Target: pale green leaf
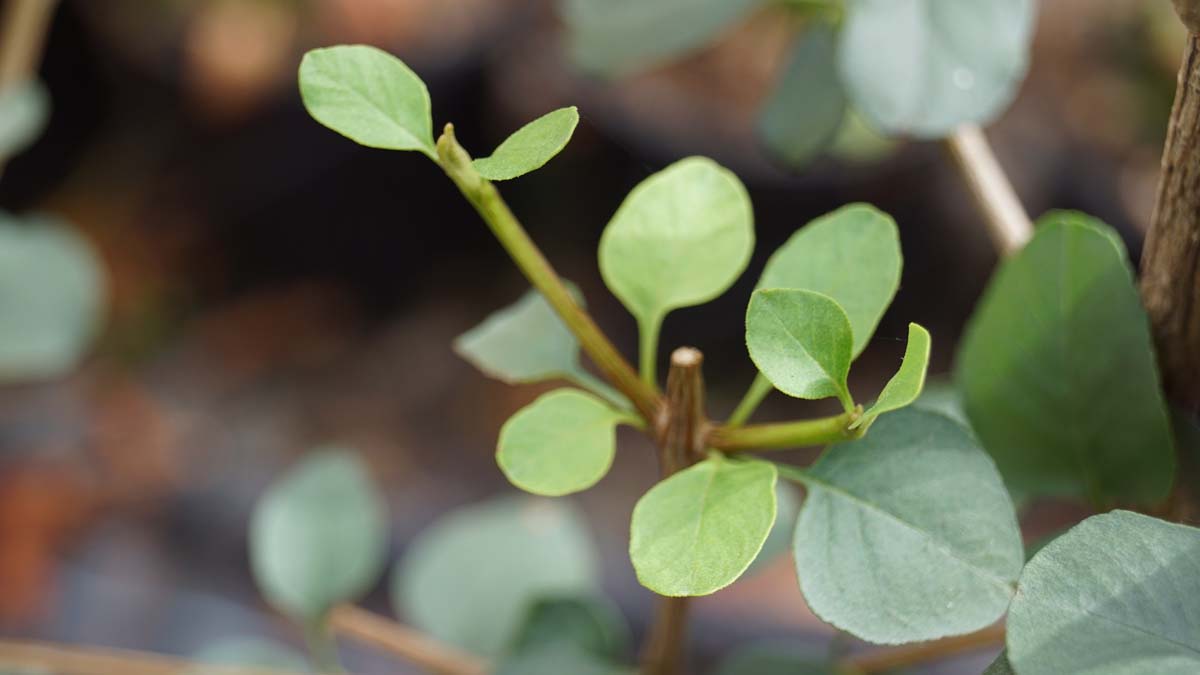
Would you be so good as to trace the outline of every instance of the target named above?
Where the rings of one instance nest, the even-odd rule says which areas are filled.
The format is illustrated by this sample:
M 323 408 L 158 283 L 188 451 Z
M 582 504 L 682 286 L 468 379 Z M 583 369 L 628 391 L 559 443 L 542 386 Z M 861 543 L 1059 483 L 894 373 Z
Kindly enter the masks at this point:
M 1129 512 L 1117 511 L 1089 518 L 1041 550 L 1025 568 L 1008 617 L 1007 652 L 1013 668 L 1022 675 L 1058 675 L 1062 673 L 1085 673 L 1089 675 L 1188 675 L 1200 672 L 1200 530 Z
M 579 121 L 578 109 L 572 106 L 553 111 L 529 123 L 508 137 L 490 156 L 472 161 L 476 169 L 484 178 L 495 181 L 512 179 L 531 172 L 543 166 L 563 149 L 569 141 Z
M 5 87 L 0 93 L 0 162 L 17 154 L 29 146 L 40 136 L 46 125 L 50 112 L 50 101 L 48 93 L 42 85 L 34 79 Z
M 399 59 L 375 47 L 364 45 L 344 45 L 311 50 L 303 57 L 299 71 L 300 90 L 305 107 L 314 119 L 333 130 L 365 146 L 396 150 L 416 150 L 436 159 L 433 139 L 430 98 L 424 82 Z
M 820 21 L 799 38 L 781 75 L 760 113 L 758 125 L 759 133 L 767 148 L 777 157 L 794 167 L 803 167 L 822 153 L 836 138 L 846 116 L 847 103 L 835 63 L 836 44 L 833 26 Z
M 755 559 L 768 535 L 776 515 L 775 487 L 777 471 L 772 464 L 757 460 L 732 460 L 715 456 L 661 481 L 639 500 L 633 512 L 631 528 L 630 555 L 639 581 L 649 589 L 666 596 L 698 596 L 710 594 L 734 582 Z
M 1114 233 L 1104 225 L 1081 214 L 1053 213 L 1042 219 L 1031 243 L 999 268 L 968 325 L 959 355 L 956 375 L 973 428 L 1014 491 L 1034 495 L 1086 497 L 1099 504 L 1129 499 L 1148 504 L 1166 497 L 1173 482 L 1174 462 L 1170 425 L 1159 383 L 1148 323 L 1124 251 Z
M 913 403 L 920 395 L 924 385 L 931 346 L 930 334 L 918 324 L 910 323 L 906 350 L 900 368 L 887 383 L 875 402 L 850 428 L 868 427 L 882 414 L 900 409 Z
M 356 600 L 374 585 L 386 561 L 388 532 L 385 504 L 356 456 L 343 450 L 326 449 L 311 453 L 272 485 L 256 506 L 250 523 L 249 542 L 252 571 L 262 593 L 278 610 L 306 623 L 318 621 L 334 604 Z
M 867 346 L 880 320 L 896 294 L 900 282 L 902 259 L 898 228 L 890 216 L 867 204 L 852 204 L 817 219 L 798 230 L 768 261 L 757 288 L 781 288 L 810 290 L 831 297 L 844 311 L 850 323 L 853 339 L 853 357 L 857 357 Z
M 856 0 L 847 3 L 838 54 L 842 79 L 854 104 L 877 126 L 889 133 L 931 138 L 948 135 L 964 123 L 984 124 L 999 115 L 1013 98 L 1026 71 L 1036 12 L 1035 0 Z
M 567 501 L 507 497 L 458 509 L 440 519 L 412 541 L 392 580 L 392 600 L 400 617 L 434 637 L 488 658 L 499 656 L 512 643 L 525 617 L 538 599 L 551 595 L 595 593 L 598 587 L 598 560 L 581 516 Z
M 790 470 L 784 475 L 803 481 L 809 490 L 796 527 L 794 554 L 801 588 L 811 609 L 824 620 L 863 639 L 888 644 L 922 641 L 979 630 L 997 620 L 1006 611 L 1024 560 L 1021 539 L 1012 504 L 993 463 L 963 426 L 939 414 L 908 408 L 879 418 L 870 434 L 858 440 L 831 446 L 808 471 Z
M 765 4 L 767 0 L 560 0 L 564 22 L 568 29 L 568 45 L 573 60 L 583 69 L 605 75 L 616 75 L 658 64 L 666 60 L 701 48 L 759 5 Z
M 722 661 L 717 670 L 715 675 L 838 675 L 839 671 L 833 664 L 808 650 L 788 643 L 778 642 L 766 642 L 741 648 Z
M 308 661 L 301 652 L 269 640 L 253 638 L 232 638 L 210 644 L 192 655 L 191 660 L 201 664 L 187 670 L 187 675 L 204 675 L 219 671 L 205 666 L 256 668 L 273 669 L 302 673 L 310 672 Z M 219 668 L 220 673 L 228 673 L 227 668 Z
M 761 372 L 777 389 L 791 396 L 808 399 L 837 397 L 848 410 L 853 408 L 846 382 L 851 360 L 852 338 L 850 322 L 838 303 L 826 296 L 811 291 L 788 289 L 757 290 L 751 297 L 746 318 L 746 339 L 750 357 Z
M 98 256 L 89 243 L 64 224 L 50 217 L 40 216 L 18 219 L 0 211 L 0 367 L 0 381 L 7 382 L 57 377 L 65 374 L 77 365 L 99 330 L 106 298 L 106 278 Z
M 633 421 L 630 414 L 615 409 L 592 395 L 567 389 L 547 393 L 512 416 L 501 429 L 497 447 L 497 463 L 512 484 L 530 493 L 546 496 L 561 496 L 584 490 L 596 484 L 610 469 L 616 449 L 616 428 L 619 423 Z
M 745 269 L 754 245 L 753 216 L 748 194 L 736 176 L 707 158 L 693 157 L 679 161 L 648 178 L 632 190 L 605 229 L 600 242 L 599 265 L 606 284 L 638 320 L 644 331 L 657 332 L 658 324 L 669 311 L 710 301 L 728 289 Z

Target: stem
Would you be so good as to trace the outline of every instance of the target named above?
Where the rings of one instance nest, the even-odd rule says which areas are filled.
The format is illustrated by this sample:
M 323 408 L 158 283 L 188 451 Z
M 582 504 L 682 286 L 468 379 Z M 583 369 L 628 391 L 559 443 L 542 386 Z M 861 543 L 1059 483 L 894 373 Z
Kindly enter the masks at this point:
M 946 140 L 950 152 L 967 181 L 969 187 L 985 218 L 989 233 L 998 251 L 1003 255 L 1009 255 L 1019 250 L 1032 237 L 1033 225 L 1007 176 L 997 160 L 985 135 L 979 127 L 965 124 Z
M 335 608 L 331 615 L 330 625 L 334 631 L 361 643 L 382 649 L 436 675 L 483 675 L 490 670 L 488 663 L 476 656 L 440 642 L 429 636 L 375 614 L 351 605 L 344 605 Z
M 648 386 L 657 388 L 657 355 L 661 323 L 661 319 L 652 319 L 650 322 L 639 321 L 639 368 L 642 381 Z
M 322 619 L 319 623 L 315 623 L 305 626 L 305 638 L 311 656 L 320 673 L 344 673 L 345 671 L 340 662 L 336 643 L 326 619 Z
M 117 672 L 123 675 L 186 675 L 203 671 L 207 675 L 299 675 L 285 670 L 260 667 L 241 667 L 201 664 L 171 656 L 128 650 L 94 647 L 84 647 L 32 641 L 12 640 L 0 640 L 0 669 L 11 667 L 39 671 L 47 670 L 58 675 L 109 675 Z
M 772 424 L 752 425 L 742 427 L 720 426 L 710 430 L 707 439 L 708 445 L 728 453 L 762 450 L 781 450 L 822 445 L 860 438 L 865 430 L 860 428 L 852 430 L 848 427 L 862 415 L 861 405 L 850 412 L 828 417 Z
M 456 140 L 452 125 L 448 124 L 437 143 L 439 164 L 480 215 L 530 283 L 542 294 L 579 341 L 582 348 L 608 380 L 629 399 L 650 426 L 654 426 L 661 414 L 663 404 L 661 396 L 655 387 L 643 382 L 590 317 L 575 301 L 559 276 L 528 235 L 493 185 L 476 171 L 468 154 Z
M 759 372 L 750 387 L 725 424 L 725 428 L 732 428 L 741 426 L 751 417 L 765 398 L 774 390 L 774 386 Z

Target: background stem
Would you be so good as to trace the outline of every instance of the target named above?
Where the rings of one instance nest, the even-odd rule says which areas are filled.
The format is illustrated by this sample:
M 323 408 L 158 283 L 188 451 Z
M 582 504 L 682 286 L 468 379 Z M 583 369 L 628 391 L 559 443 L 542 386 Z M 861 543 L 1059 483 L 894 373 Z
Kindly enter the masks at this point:
M 1033 235 L 1033 226 L 1012 185 L 996 158 L 986 137 L 979 127 L 965 124 L 946 140 L 947 146 L 966 180 L 971 191 L 985 218 L 989 233 L 998 251 L 1006 256 L 1020 250 Z
M 724 427 L 731 428 L 741 426 L 751 417 L 765 398 L 774 390 L 774 386 L 761 373 L 757 373 L 750 387 L 727 421 Z
M 336 608 L 331 614 L 330 625 L 334 631 L 362 643 L 382 649 L 436 675 L 485 675 L 490 669 L 488 663 L 476 656 L 440 642 L 431 637 L 383 617 L 351 605 L 344 605 Z

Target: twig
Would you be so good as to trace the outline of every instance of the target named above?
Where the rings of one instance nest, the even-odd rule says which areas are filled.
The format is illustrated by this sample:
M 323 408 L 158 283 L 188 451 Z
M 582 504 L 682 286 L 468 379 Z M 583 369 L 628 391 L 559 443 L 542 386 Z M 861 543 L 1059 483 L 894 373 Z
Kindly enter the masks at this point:
M 868 675 L 906 668 L 959 654 L 1003 645 L 1005 637 L 1005 628 L 1003 624 L 996 624 L 977 632 L 966 635 L 950 637 L 935 641 L 895 647 L 849 656 L 839 661 L 839 669 L 845 672 L 860 675 Z
M 33 641 L 0 640 L 0 666 L 5 667 L 48 670 L 58 675 L 189 675 L 200 673 L 207 675 L 298 675 L 290 671 L 267 668 L 251 668 L 202 664 L 175 657 L 136 651 L 94 647 L 85 647 Z
M 358 607 L 344 605 L 336 608 L 331 614 L 330 625 L 334 632 L 357 641 L 389 652 L 405 660 L 439 675 L 483 675 L 490 670 L 487 662 L 478 657 L 438 641 L 430 636 Z
M 986 137 L 979 127 L 965 124 L 946 140 L 950 152 L 967 181 L 971 191 L 985 218 L 989 233 L 998 251 L 1003 255 L 1009 255 L 1019 250 L 1033 235 L 1033 225 L 1005 172 L 998 162 Z

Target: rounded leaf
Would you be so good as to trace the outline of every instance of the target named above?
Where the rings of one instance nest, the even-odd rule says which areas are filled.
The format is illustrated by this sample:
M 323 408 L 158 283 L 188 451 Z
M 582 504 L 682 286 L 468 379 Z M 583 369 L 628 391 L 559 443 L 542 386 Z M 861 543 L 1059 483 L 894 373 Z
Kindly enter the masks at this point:
M 803 167 L 827 149 L 838 135 L 846 115 L 847 106 L 846 97 L 836 68 L 834 27 L 824 22 L 814 24 L 800 37 L 779 79 L 760 113 L 758 125 L 759 133 L 768 150 L 781 160 L 794 167 Z
M 322 450 L 310 454 L 278 480 L 257 503 L 250 525 L 250 554 L 253 572 L 262 593 L 277 609 L 309 624 L 318 620 L 336 603 L 356 600 L 374 585 L 386 561 L 388 532 L 385 505 L 356 456 L 342 450 Z
M 853 408 L 846 382 L 852 356 L 852 339 L 850 323 L 841 307 L 829 297 L 810 291 L 786 289 L 758 290 L 751 296 L 746 319 L 746 339 L 750 357 L 760 371 L 777 389 L 791 396 L 808 399 L 838 397 L 849 410 Z
M 553 111 L 529 123 L 508 137 L 490 156 L 472 161 L 476 169 L 484 178 L 495 181 L 512 179 L 531 172 L 543 166 L 567 145 L 579 121 L 578 109 L 572 106 Z

